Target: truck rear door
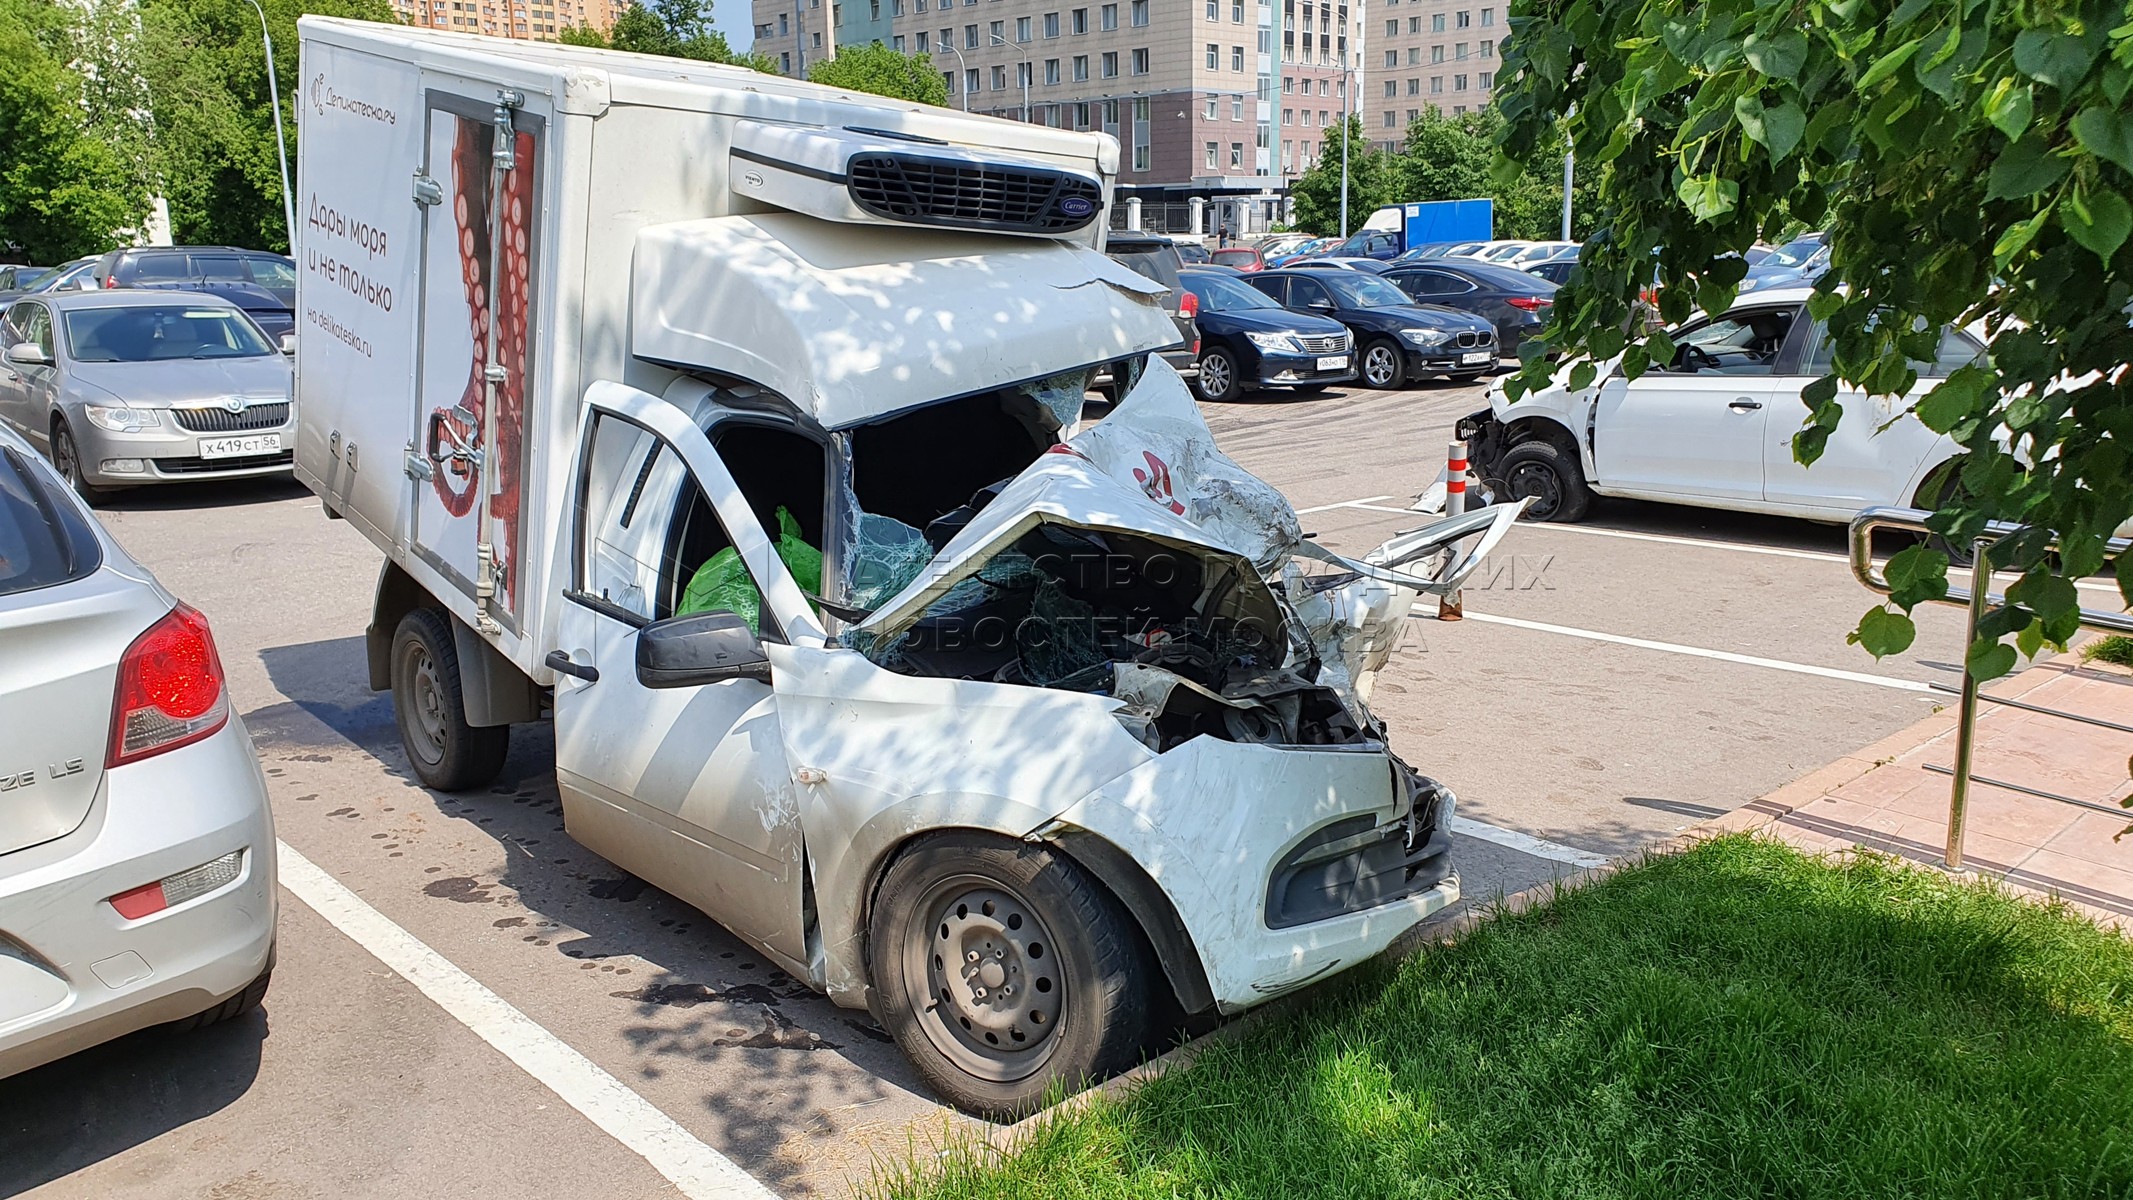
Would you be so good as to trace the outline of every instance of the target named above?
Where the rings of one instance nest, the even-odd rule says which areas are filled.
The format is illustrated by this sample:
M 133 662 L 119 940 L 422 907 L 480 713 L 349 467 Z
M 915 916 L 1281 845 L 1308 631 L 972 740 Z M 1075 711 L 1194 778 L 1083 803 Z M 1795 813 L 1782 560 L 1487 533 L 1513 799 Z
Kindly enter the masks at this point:
M 409 534 L 412 551 L 477 598 L 484 632 L 519 631 L 521 514 L 528 456 L 526 409 L 536 370 L 534 278 L 548 171 L 545 155 L 551 114 L 547 97 L 499 90 L 494 84 L 425 72 L 422 178 L 416 183 L 423 210 L 418 292 L 421 333 L 414 417 L 420 456 L 410 467 L 415 491 Z

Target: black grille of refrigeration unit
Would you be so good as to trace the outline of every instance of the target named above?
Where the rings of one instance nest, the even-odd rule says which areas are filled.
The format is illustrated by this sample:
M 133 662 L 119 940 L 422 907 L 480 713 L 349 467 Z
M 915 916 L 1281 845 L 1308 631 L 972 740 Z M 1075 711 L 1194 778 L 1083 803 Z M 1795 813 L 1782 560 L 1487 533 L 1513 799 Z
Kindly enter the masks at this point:
M 849 191 L 860 208 L 875 216 L 909 223 L 1037 234 L 1065 234 L 1084 228 L 1102 208 L 1101 188 L 1087 179 L 1048 169 L 938 160 L 916 155 L 882 153 L 853 157 L 847 166 Z

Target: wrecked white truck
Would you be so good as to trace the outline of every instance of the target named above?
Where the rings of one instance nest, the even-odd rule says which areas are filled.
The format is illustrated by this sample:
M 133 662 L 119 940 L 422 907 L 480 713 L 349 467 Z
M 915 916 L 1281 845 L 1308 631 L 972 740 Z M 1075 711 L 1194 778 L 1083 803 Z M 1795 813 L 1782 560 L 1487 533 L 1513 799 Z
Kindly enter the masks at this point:
M 1509 506 L 1437 524 L 1351 562 L 1314 545 L 1281 495 L 1219 453 L 1181 379 L 1154 354 L 1178 338 L 1163 291 L 1098 252 L 1118 147 L 1111 138 L 991 121 L 721 68 L 304 18 L 306 223 L 301 240 L 298 475 L 387 554 L 367 638 L 372 687 L 391 690 L 411 770 L 444 790 L 485 784 L 501 767 L 512 723 L 552 718 L 566 828 L 577 841 L 709 914 L 792 975 L 876 1016 L 942 1096 L 989 1116 L 1027 1112 L 1047 1090 L 1128 1067 L 1179 1015 L 1238 1011 L 1365 959 L 1459 894 L 1446 845 L 1452 794 L 1394 757 L 1367 697 L 1417 598 L 1468 573 L 1517 515 Z M 1083 399 L 1100 370 L 1125 381 L 1125 400 L 1087 424 Z M 1428 580 L 1400 568 L 1445 558 Z

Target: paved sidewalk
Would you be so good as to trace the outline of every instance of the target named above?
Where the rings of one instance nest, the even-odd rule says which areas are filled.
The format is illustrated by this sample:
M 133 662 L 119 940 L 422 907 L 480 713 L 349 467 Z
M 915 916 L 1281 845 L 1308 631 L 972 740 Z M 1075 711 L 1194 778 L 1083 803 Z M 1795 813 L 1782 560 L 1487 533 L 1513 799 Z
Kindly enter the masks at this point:
M 2113 840 L 2133 822 L 2133 809 L 2118 817 L 2038 798 L 1980 781 L 1981 777 L 2115 807 L 2133 788 L 2128 779 L 2133 735 L 1981 701 L 1964 843 L 1964 868 L 2035 893 L 2060 896 L 2103 923 L 2133 928 L 2133 835 Z M 1947 707 L 1921 723 L 1843 758 L 1710 824 L 1713 829 L 1758 829 L 1804 849 L 1823 852 L 1859 846 L 1938 866 L 1944 861 L 1951 778 L 1925 768 L 1953 766 L 1957 700 L 1951 694 Z M 2133 727 L 2133 675 L 2109 667 L 2085 667 L 2066 655 L 1989 686 L 1986 693 Z

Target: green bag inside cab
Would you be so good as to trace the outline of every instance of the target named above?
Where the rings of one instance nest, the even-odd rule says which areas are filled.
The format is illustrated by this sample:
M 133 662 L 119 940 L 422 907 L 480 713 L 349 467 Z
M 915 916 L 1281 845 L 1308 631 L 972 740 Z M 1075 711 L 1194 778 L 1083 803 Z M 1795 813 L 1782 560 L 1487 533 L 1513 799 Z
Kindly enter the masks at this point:
M 761 595 L 735 548 L 729 546 L 711 557 L 694 573 L 674 615 L 727 610 L 742 617 L 752 632 L 760 632 Z M 780 506 L 776 511 L 779 527 L 775 550 L 804 592 L 821 595 L 822 552 L 804 542 L 798 523 L 786 507 Z

